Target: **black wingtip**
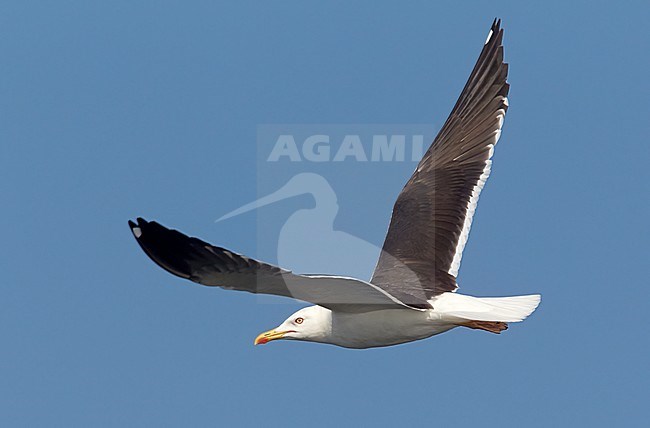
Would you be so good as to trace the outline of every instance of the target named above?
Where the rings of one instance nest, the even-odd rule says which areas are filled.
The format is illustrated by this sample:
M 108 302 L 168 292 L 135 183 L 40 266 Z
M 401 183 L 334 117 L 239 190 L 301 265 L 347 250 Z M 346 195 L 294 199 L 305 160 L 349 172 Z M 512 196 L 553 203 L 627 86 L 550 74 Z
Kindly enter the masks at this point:
M 493 22 L 487 39 L 485 45 L 491 44 L 492 40 L 496 40 L 498 45 L 500 45 L 502 41 L 503 34 L 503 30 L 501 27 L 501 18 L 495 18 Z
M 190 238 L 178 231 L 169 229 L 161 225 L 154 221 L 148 221 L 138 216 L 135 222 L 129 219 L 128 223 L 136 240 L 144 252 L 157 264 L 164 269 L 173 274 L 190 280 L 190 270 L 187 259 L 188 255 L 193 254 L 192 242 L 195 240 L 203 245 L 208 245 L 194 238 Z

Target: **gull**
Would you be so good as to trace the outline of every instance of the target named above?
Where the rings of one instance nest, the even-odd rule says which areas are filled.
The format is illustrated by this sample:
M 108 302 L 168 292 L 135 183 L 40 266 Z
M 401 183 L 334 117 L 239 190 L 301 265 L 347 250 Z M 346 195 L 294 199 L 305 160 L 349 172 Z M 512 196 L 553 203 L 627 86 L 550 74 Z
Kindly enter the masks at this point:
M 262 344 L 281 339 L 323 343 L 358 349 L 389 346 L 423 339 L 460 327 L 500 334 L 510 323 L 523 321 L 538 307 L 541 298 L 539 294 L 505 297 L 475 297 L 457 293 L 457 276 L 479 197 L 491 170 L 491 159 L 499 137 L 508 105 L 507 65 L 503 60 L 503 30 L 495 19 L 475 66 L 451 113 L 395 202 L 387 234 L 374 273 L 369 281 L 343 276 L 298 274 L 210 244 L 142 218 L 129 222 L 132 233 L 143 250 L 158 265 L 172 274 L 206 286 L 289 297 L 314 304 L 294 313 L 277 327 L 256 337 L 254 344 Z

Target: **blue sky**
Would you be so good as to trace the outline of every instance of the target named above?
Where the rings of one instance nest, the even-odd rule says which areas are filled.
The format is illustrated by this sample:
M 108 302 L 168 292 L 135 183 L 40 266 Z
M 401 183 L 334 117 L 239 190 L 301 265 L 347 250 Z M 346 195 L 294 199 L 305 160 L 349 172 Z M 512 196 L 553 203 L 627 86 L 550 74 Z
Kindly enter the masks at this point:
M 96 426 L 354 425 L 434 424 L 438 426 L 638 426 L 648 421 L 648 248 L 650 208 L 649 82 L 650 8 L 642 2 L 528 2 L 463 2 L 449 6 L 424 2 L 231 2 L 55 2 L 7 1 L 0 3 L 0 57 L 0 188 L 2 229 L 0 307 L 0 421 L 1 425 Z M 298 304 L 267 304 L 254 296 L 202 287 L 172 277 L 149 261 L 134 242 L 125 221 L 143 216 L 240 252 L 273 261 L 278 228 L 261 228 L 254 212 L 215 224 L 214 219 L 256 198 L 260 192 L 258 128 L 266 124 L 442 124 L 466 80 L 495 15 L 504 19 L 506 59 L 510 64 L 510 108 L 489 181 L 483 193 L 459 276 L 462 292 L 477 295 L 543 294 L 542 305 L 529 320 L 500 335 L 458 330 L 412 344 L 368 351 L 352 351 L 329 346 L 284 341 L 254 348 L 252 338 L 282 321 Z M 377 244 L 382 241 L 394 199 L 415 165 L 411 161 L 376 167 L 324 164 L 340 199 L 335 228 Z M 262 217 L 279 225 L 296 210 L 313 202 L 302 196 L 259 210 Z M 354 194 L 367 194 L 364 204 L 355 204 Z

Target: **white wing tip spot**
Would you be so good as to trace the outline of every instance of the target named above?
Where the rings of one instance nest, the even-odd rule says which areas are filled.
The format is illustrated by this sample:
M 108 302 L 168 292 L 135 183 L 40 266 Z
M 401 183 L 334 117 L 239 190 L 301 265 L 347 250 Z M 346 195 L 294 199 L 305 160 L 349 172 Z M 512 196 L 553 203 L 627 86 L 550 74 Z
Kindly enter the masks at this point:
M 493 32 L 494 31 L 490 30 L 486 39 L 486 40 L 484 44 L 487 44 L 490 40 L 492 36 Z
M 142 232 L 140 228 L 138 227 L 134 227 L 132 230 L 136 238 L 140 238 L 142 236 Z

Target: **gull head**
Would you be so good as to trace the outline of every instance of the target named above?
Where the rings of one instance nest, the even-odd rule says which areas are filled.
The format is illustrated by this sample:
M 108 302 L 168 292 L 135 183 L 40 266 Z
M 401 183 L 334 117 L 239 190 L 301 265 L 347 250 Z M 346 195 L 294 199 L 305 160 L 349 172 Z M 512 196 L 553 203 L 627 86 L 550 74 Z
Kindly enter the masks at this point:
M 284 339 L 321 342 L 327 343 L 331 333 L 331 311 L 325 308 L 318 306 L 312 306 L 299 310 L 293 314 L 277 327 L 261 334 L 255 339 L 254 344 L 265 344 L 274 340 Z

